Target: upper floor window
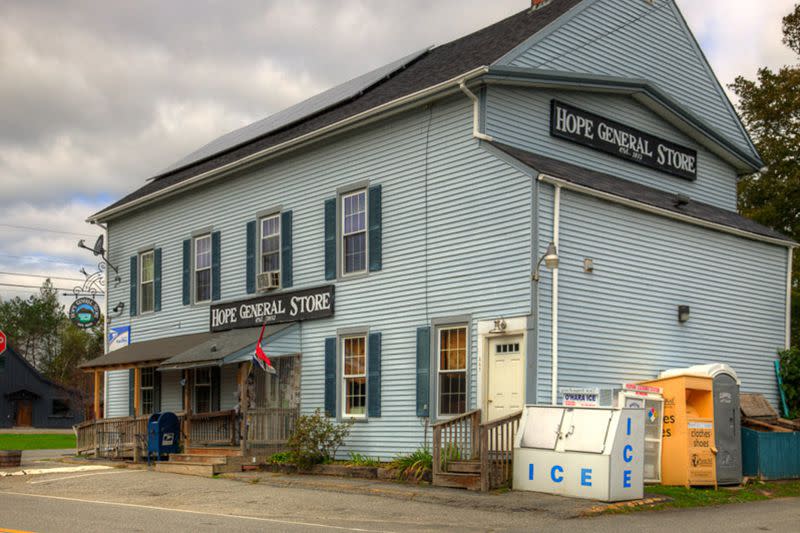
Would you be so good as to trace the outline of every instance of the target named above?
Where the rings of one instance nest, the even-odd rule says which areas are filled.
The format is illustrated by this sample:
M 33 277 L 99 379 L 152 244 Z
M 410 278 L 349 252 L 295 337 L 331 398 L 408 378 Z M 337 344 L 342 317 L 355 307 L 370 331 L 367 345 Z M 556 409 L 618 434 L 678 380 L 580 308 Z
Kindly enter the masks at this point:
M 445 416 L 462 414 L 466 412 L 467 398 L 467 327 L 463 326 L 440 328 L 438 334 L 438 395 L 439 414 Z
M 212 242 L 211 235 L 205 235 L 194 238 L 194 275 L 195 303 L 207 302 L 211 300 L 212 292 Z
M 366 336 L 353 336 L 342 338 L 343 347 L 342 351 L 343 357 L 342 387 L 343 397 L 343 417 L 363 417 L 366 413 L 367 387 L 366 362 Z
M 276 282 L 280 277 L 281 227 L 281 216 L 278 214 L 261 218 L 260 225 L 261 234 L 260 239 L 260 273 L 272 272 L 276 277 Z
M 342 271 L 345 275 L 354 273 L 365 272 L 367 268 L 367 219 L 366 190 L 354 192 L 341 196 L 342 210 Z
M 154 252 L 151 250 L 140 254 L 140 313 L 154 312 L 155 307 L 155 285 L 154 287 L 155 271 Z

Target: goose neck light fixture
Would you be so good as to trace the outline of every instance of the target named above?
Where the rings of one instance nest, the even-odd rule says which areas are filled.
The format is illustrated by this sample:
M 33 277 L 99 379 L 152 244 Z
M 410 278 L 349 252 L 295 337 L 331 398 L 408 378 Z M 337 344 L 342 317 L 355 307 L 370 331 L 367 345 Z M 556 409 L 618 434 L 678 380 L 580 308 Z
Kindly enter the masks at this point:
M 546 267 L 550 270 L 558 269 L 559 263 L 559 258 L 555 244 L 551 240 L 545 253 L 538 261 L 532 277 L 534 281 L 538 282 L 540 277 L 540 271 L 541 263 L 544 262 Z

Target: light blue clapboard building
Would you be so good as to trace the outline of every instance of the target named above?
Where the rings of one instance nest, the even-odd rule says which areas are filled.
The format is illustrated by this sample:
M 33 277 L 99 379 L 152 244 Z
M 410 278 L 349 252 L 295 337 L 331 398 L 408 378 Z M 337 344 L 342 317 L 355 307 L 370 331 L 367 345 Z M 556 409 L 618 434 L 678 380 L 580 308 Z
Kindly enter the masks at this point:
M 106 420 L 170 410 L 186 416 L 191 444 L 235 445 L 247 449 L 282 443 L 294 413 L 321 410 L 333 418 L 356 420 L 342 453 L 357 452 L 387 459 L 430 442 L 433 424 L 478 409 L 482 422 L 504 417 L 527 403 L 551 403 L 563 387 L 606 387 L 655 378 L 661 370 L 709 362 L 727 362 L 739 374 L 743 391 L 760 392 L 775 404 L 778 394 L 772 361 L 789 340 L 788 284 L 792 240 L 735 213 L 737 178 L 758 171 L 764 164 L 673 0 L 551 0 L 450 43 L 421 50 L 209 143 L 149 180 L 138 189 L 89 219 L 106 227 L 110 260 L 120 271 L 108 288 L 108 326 L 130 326 L 130 344 L 86 364 L 104 390 Z M 264 320 L 267 324 L 263 345 L 278 371 L 273 376 L 249 365 Z

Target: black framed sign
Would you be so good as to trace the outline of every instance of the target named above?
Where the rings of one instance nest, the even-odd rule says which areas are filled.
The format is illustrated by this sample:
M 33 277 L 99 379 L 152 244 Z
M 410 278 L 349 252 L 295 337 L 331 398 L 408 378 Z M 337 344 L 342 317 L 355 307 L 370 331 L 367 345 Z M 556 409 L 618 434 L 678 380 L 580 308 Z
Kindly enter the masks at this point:
M 552 136 L 564 139 L 676 176 L 693 181 L 697 178 L 697 152 L 692 149 L 652 135 L 637 129 L 558 101 L 554 99 L 551 103 L 550 132 Z
M 326 318 L 334 315 L 334 284 L 321 287 L 262 296 L 238 301 L 220 303 L 210 306 L 210 331 L 216 332 L 234 329 L 256 327 L 265 323 L 272 324 Z

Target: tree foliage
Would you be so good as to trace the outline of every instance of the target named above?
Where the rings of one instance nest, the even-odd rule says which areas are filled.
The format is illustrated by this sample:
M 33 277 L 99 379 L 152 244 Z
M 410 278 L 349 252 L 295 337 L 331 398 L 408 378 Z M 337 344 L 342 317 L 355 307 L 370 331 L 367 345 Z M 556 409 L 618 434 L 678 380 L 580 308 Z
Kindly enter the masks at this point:
M 740 99 L 739 112 L 766 165 L 765 169 L 740 180 L 738 190 L 738 207 L 742 214 L 787 235 L 800 243 L 800 90 L 800 65 L 786 65 L 776 71 L 765 67 L 758 70 L 756 81 L 739 76 L 730 87 Z M 800 253 L 796 250 L 794 256 L 794 271 L 792 287 L 792 337 L 794 345 L 800 343 Z M 783 42 L 800 58 L 800 4 L 783 19 Z

